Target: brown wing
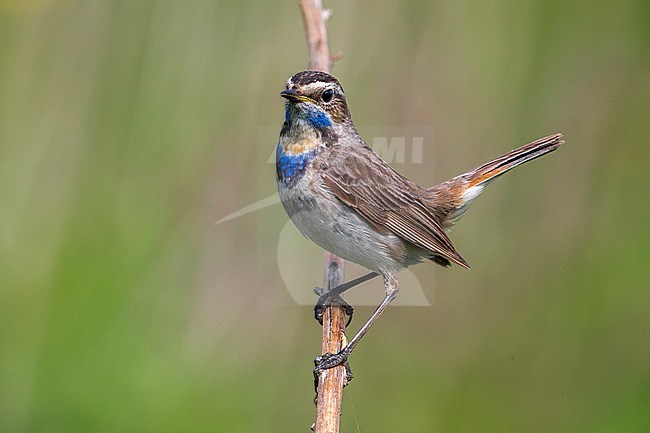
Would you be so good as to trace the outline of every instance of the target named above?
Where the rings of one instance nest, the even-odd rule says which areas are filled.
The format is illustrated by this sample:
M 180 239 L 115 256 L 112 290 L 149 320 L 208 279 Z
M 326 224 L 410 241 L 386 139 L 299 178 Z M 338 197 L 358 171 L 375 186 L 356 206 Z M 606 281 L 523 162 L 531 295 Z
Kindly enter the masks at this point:
M 360 147 L 332 149 L 322 172 L 322 176 L 326 184 L 342 202 L 353 208 L 368 221 L 379 229 L 388 231 L 421 248 L 467 268 L 470 267 L 455 250 L 450 240 L 433 214 L 418 197 L 418 186 L 396 172 L 368 148 Z

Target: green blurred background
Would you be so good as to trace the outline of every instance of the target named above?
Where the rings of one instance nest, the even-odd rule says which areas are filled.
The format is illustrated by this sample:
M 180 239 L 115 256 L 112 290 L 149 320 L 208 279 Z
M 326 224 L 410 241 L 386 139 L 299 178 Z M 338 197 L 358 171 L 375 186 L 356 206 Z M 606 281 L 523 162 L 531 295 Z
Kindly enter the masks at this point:
M 278 270 L 278 238 L 288 219 L 278 204 L 217 225 L 218 219 L 275 193 L 274 165 L 269 162 L 284 114 L 280 92 L 286 79 L 307 64 L 304 29 L 296 2 L 128 1 L 2 1 L 0 7 L 0 430 L 4 432 L 272 432 L 307 431 L 314 417 L 311 361 L 320 351 L 320 331 L 308 306 L 295 305 Z M 392 307 L 351 357 L 356 378 L 344 395 L 342 432 L 647 432 L 650 425 L 650 144 L 649 5 L 643 1 L 355 2 L 327 1 L 331 50 L 345 55 L 332 69 L 346 89 L 353 116 L 361 132 L 399 126 L 433 127 L 436 140 L 425 143 L 425 164 L 395 165 L 400 171 L 422 184 L 435 184 L 538 137 L 561 130 L 568 143 L 558 151 L 497 181 L 476 203 L 451 236 L 473 270 L 422 265 L 413 269 L 433 307 Z M 296 266 L 294 272 L 316 285 L 321 279 L 318 248 L 314 267 Z M 372 310 L 360 307 L 352 331 Z M 382 290 L 373 285 L 368 293 L 379 301 Z

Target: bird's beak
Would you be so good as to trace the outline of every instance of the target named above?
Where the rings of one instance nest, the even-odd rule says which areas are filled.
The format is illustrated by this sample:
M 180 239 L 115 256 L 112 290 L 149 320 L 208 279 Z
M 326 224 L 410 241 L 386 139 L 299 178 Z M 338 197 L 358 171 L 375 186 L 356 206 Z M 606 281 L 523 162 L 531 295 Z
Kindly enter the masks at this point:
M 280 96 L 285 98 L 290 101 L 295 102 L 309 102 L 313 103 L 316 102 L 312 99 L 306 96 L 299 94 L 295 88 L 293 88 L 280 92 Z

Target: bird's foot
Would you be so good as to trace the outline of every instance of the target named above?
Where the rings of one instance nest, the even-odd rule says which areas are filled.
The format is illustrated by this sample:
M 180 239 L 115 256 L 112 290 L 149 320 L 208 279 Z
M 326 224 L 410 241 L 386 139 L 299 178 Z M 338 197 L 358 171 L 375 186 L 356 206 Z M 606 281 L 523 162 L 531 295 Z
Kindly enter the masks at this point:
M 316 320 L 322 325 L 323 323 L 323 314 L 326 307 L 330 305 L 337 305 L 343 307 L 348 318 L 346 323 L 346 327 L 350 325 L 354 312 L 354 308 L 341 297 L 334 289 L 324 294 L 322 288 L 316 287 L 314 291 L 319 297 L 319 298 L 314 308 L 314 315 Z
M 315 358 L 314 363 L 315 367 L 313 372 L 314 376 L 314 381 L 315 391 L 318 392 L 318 384 L 320 373 L 326 369 L 330 369 L 342 364 L 345 369 L 345 376 L 343 386 L 347 386 L 353 378 L 353 374 L 348 361 L 349 354 L 344 350 L 335 354 L 329 353 L 324 354 Z

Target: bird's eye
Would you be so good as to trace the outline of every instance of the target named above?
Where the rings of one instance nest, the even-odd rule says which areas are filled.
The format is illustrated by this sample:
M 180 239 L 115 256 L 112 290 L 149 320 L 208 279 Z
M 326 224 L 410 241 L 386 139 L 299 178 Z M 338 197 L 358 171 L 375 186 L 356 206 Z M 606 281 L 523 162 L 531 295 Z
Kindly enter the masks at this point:
M 321 97 L 322 101 L 326 103 L 328 103 L 332 100 L 334 93 L 335 92 L 331 89 L 326 89 L 323 93 Z

